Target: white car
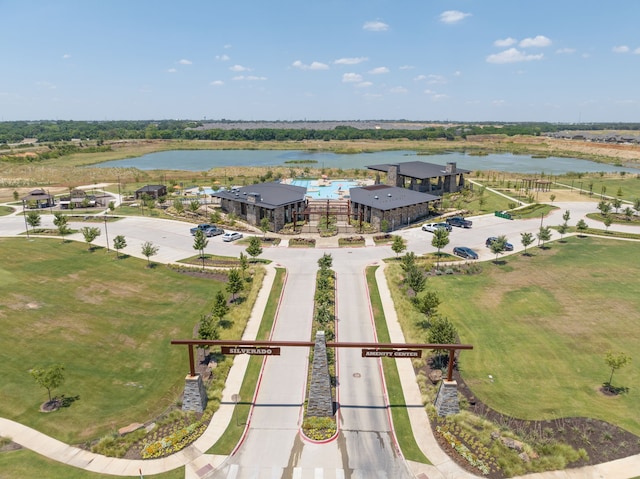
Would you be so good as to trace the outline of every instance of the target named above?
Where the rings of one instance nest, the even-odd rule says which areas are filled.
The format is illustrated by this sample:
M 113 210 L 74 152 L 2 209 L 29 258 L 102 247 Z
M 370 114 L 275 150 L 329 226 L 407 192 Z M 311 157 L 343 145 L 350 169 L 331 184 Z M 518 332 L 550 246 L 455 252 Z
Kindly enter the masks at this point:
M 237 232 L 225 232 L 222 238 L 224 242 L 231 242 L 242 238 L 243 236 L 241 233 Z
M 440 222 L 442 223 L 429 223 L 425 224 L 422 226 L 422 230 L 425 231 L 433 233 L 438 229 L 442 228 L 448 230 L 446 231 L 451 231 L 451 227 L 448 224 Z

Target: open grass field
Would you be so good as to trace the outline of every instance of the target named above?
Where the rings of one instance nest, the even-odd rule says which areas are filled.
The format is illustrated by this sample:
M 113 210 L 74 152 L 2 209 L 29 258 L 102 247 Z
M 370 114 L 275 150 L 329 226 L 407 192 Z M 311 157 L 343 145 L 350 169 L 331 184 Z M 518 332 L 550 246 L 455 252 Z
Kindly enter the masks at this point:
M 114 475 L 99 474 L 68 466 L 63 464 L 46 458 L 31 451 L 22 449 L 8 452 L 0 453 L 0 469 L 3 479 L 53 478 L 76 479 L 113 479 Z M 144 478 L 161 479 L 183 479 L 185 476 L 184 466 L 162 474 L 152 475 L 145 475 Z
M 130 257 L 118 260 L 101 249 L 89 252 L 84 244 L 39 238 L 29 242 L 22 239 L 0 239 L 3 258 L 0 268 L 0 344 L 3 359 L 0 365 L 0 415 L 23 423 L 68 443 L 78 443 L 97 438 L 133 422 L 145 422 L 153 419 L 175 403 L 182 390 L 188 367 L 187 348 L 171 346 L 169 340 L 191 338 L 201 315 L 210 309 L 215 293 L 226 285 L 216 280 L 192 277 L 161 266 L 146 268 L 146 261 Z M 52 393 L 67 397 L 71 404 L 54 413 L 44 414 L 37 409 L 47 398 L 47 391 L 36 384 L 27 372 L 32 368 L 57 364 L 64 364 L 66 382 Z M 239 336 L 263 274 L 256 274 L 246 302 L 231 308 L 228 328 L 221 331 L 222 336 Z
M 599 389 L 609 378 L 610 370 L 603 359 L 607 351 L 622 352 L 634 356 L 640 336 L 640 297 L 638 293 L 638 265 L 628 259 L 637 257 L 638 243 L 594 238 L 571 237 L 564 242 L 551 242 L 548 249 L 531 248 L 532 256 L 514 255 L 503 258 L 500 264 L 485 263 L 479 275 L 447 275 L 429 278 L 426 288 L 437 292 L 442 301 L 438 312 L 456 324 L 461 342 L 474 345 L 473 351 L 463 353 L 459 365 L 465 381 L 478 399 L 499 412 L 521 419 L 550 419 L 576 416 L 598 418 L 620 426 L 635 434 L 640 435 L 640 420 L 637 414 L 637 405 L 640 398 L 640 361 L 636 358 L 626 367 L 614 373 L 613 386 L 629 387 L 628 393 L 613 397 L 602 394 Z M 425 341 L 425 331 L 418 326 L 421 317 L 401 292 L 395 288 L 392 293 L 408 341 Z M 391 278 L 400 276 L 399 265 L 389 266 L 388 273 Z

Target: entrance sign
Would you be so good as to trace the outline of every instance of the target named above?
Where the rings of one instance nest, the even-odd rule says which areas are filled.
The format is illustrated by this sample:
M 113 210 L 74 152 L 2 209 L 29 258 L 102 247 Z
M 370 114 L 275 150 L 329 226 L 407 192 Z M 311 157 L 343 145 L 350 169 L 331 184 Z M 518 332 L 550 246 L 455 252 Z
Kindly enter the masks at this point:
M 422 358 L 422 350 L 409 350 L 387 349 L 362 349 L 362 357 L 367 357 L 376 358 L 380 357 L 403 358 Z
M 243 354 L 253 355 L 272 356 L 270 355 L 279 356 L 280 354 L 280 347 L 235 347 L 221 346 L 221 353 L 224 354 L 234 355 Z

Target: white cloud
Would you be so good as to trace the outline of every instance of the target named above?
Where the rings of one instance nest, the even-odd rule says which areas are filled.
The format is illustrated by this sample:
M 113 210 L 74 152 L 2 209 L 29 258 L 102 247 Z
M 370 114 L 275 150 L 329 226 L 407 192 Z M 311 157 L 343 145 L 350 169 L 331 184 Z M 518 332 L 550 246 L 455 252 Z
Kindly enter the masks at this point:
M 329 69 L 329 66 L 323 63 L 314 61 L 309 65 L 305 64 L 298 60 L 291 65 L 294 67 L 303 70 L 325 70 Z
M 370 31 L 386 31 L 390 28 L 389 27 L 386 23 L 379 21 L 368 21 L 370 22 L 365 22 L 365 23 L 362 28 L 365 30 Z
M 215 86 L 220 86 L 224 85 L 224 82 L 220 80 L 215 80 L 210 83 L 210 85 Z
M 576 52 L 576 50 L 572 48 L 561 48 L 556 51 L 557 54 L 572 54 Z
M 410 65 L 404 65 L 399 67 L 400 70 L 410 70 L 415 68 L 414 66 Z
M 454 10 L 448 10 L 450 11 L 445 11 L 440 14 L 439 18 L 440 22 L 448 24 L 453 24 L 458 22 L 462 20 L 466 17 L 472 15 L 469 13 L 465 13 L 460 11 Z
M 38 81 L 34 84 L 40 88 L 47 89 L 56 89 L 56 86 L 50 82 L 46 81 Z
M 169 73 L 176 73 L 177 71 L 177 69 L 175 68 L 170 68 L 166 71 Z
M 230 44 L 226 44 L 222 47 L 225 49 L 229 49 L 232 48 L 232 45 Z
M 179 64 L 184 65 L 191 65 L 192 63 L 193 62 L 187 59 L 182 59 L 178 61 Z
M 342 82 L 349 83 L 358 82 L 362 82 L 362 77 L 360 74 L 352 73 L 345 73 L 342 78 Z
M 517 41 L 517 40 L 511 37 L 508 37 L 504 39 L 499 39 L 495 41 L 494 42 L 494 46 L 500 47 L 502 48 L 511 46 L 518 42 Z
M 222 55 L 216 55 L 215 58 L 216 60 L 221 61 L 226 61 L 230 60 L 230 57 L 228 55 L 224 54 Z
M 629 47 L 626 45 L 620 45 L 618 46 L 614 46 L 611 50 L 615 53 L 625 53 L 629 52 Z
M 455 77 L 459 77 L 462 76 L 462 72 L 460 71 L 455 71 L 454 74 Z
M 263 81 L 267 80 L 267 78 L 262 76 L 253 76 L 251 75 L 247 76 L 241 75 L 239 76 L 233 77 L 232 80 L 239 81 Z
M 71 55 L 69 54 L 65 54 L 61 57 L 64 59 L 68 59 L 71 58 Z
M 356 85 L 357 88 L 367 88 L 372 86 L 373 84 L 373 83 L 368 81 L 364 81 L 357 84 Z
M 341 58 L 334 61 L 334 64 L 349 65 L 353 65 L 368 61 L 368 57 L 348 57 L 344 58 Z
M 506 101 L 501 99 L 500 100 L 496 100 L 492 101 L 492 104 L 496 106 L 501 106 L 507 103 L 506 102 Z
M 520 41 L 519 45 L 521 48 L 536 47 L 546 47 L 551 45 L 552 43 L 550 39 L 542 35 L 539 35 L 533 38 L 526 38 Z
M 408 93 L 408 89 L 404 87 L 398 86 L 390 89 L 390 92 L 395 93 L 403 94 Z
M 640 54 L 640 47 L 636 48 L 633 52 L 633 54 L 638 54 L 636 55 Z
M 229 68 L 229 70 L 236 72 L 251 71 L 250 69 L 241 65 L 236 64 Z
M 434 101 L 438 101 L 443 100 L 448 98 L 448 95 L 444 94 L 434 94 L 432 97 L 432 98 Z
M 368 72 L 368 73 L 373 74 L 380 74 L 389 73 L 389 69 L 386 67 L 376 67 Z
M 427 76 L 423 75 L 419 75 L 414 78 L 414 81 L 422 81 L 427 79 Z
M 527 61 L 540 60 L 543 58 L 543 54 L 538 54 L 534 55 L 525 53 L 520 51 L 515 48 L 511 48 L 497 54 L 490 55 L 485 59 L 489 63 L 494 63 L 499 64 L 520 62 Z
M 446 78 L 440 75 L 431 74 L 427 76 L 428 80 L 427 83 L 430 84 L 442 84 L 446 83 Z

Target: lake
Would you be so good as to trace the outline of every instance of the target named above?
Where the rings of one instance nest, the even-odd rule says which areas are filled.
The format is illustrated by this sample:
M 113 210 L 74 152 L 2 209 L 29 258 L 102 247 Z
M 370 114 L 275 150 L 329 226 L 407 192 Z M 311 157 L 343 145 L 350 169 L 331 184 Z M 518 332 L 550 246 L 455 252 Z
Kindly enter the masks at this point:
M 355 168 L 365 169 L 369 165 L 415 161 L 421 161 L 444 165 L 448 162 L 455 162 L 459 168 L 471 170 L 489 170 L 519 173 L 541 173 L 557 175 L 573 172 L 603 172 L 607 173 L 624 171 L 633 174 L 640 174 L 640 169 L 616 166 L 573 158 L 550 157 L 546 158 L 533 158 L 529 155 L 505 153 L 477 156 L 462 152 L 457 152 L 423 155 L 417 155 L 415 151 L 403 150 L 353 154 L 344 154 L 290 150 L 175 150 L 152 153 L 140 157 L 106 162 L 92 166 L 100 167 L 136 168 L 142 170 L 173 170 L 202 171 L 229 166 L 256 166 L 260 167 L 279 166 L 350 169 Z M 291 161 L 315 161 L 315 163 L 292 164 Z

